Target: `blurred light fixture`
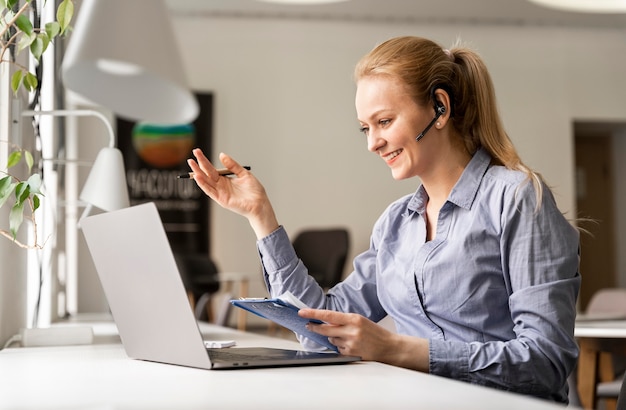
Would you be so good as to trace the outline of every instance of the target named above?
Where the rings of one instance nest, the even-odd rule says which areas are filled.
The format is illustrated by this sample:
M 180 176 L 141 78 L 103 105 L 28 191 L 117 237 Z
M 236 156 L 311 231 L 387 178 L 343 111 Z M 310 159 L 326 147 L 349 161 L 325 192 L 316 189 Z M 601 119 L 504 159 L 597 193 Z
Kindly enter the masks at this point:
M 257 0 L 259 1 L 267 3 L 285 4 L 300 5 L 319 5 L 324 4 L 344 2 L 349 0 Z
M 612 14 L 617 13 L 626 13 L 626 0 L 529 0 L 533 3 L 546 7 L 568 11 L 579 12 Z
M 165 2 L 160 0 L 84 0 L 81 5 L 62 65 L 63 82 L 66 87 L 92 102 L 107 108 L 125 119 L 136 121 L 146 121 L 157 124 L 182 124 L 192 122 L 199 114 L 199 105 L 187 86 L 184 69 L 176 42 L 176 38 Z

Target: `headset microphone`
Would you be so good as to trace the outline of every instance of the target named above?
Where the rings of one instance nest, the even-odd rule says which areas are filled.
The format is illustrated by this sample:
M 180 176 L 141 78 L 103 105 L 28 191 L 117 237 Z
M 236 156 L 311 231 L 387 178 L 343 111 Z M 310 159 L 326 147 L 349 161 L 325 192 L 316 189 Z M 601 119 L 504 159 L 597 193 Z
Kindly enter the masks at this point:
M 442 115 L 446 112 L 446 108 L 443 104 L 438 101 L 436 104 L 436 112 L 435 116 L 422 132 L 416 137 L 416 141 L 419 142 L 425 135 L 435 123 L 441 115 Z

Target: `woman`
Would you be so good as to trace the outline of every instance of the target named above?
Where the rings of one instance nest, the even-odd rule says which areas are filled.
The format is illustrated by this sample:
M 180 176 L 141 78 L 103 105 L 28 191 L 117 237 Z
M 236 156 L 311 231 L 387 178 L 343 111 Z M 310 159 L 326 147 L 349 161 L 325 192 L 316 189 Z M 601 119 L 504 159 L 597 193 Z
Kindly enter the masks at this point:
M 576 299 L 580 283 L 578 271 L 578 234 L 558 210 L 552 195 L 540 176 L 524 165 L 504 130 L 497 111 L 493 86 L 487 70 L 478 54 L 461 47 L 445 50 L 430 40 L 402 36 L 383 43 L 362 58 L 355 68 L 357 115 L 369 149 L 387 163 L 395 180 L 419 177 L 421 184 L 416 192 L 391 203 L 373 227 L 369 249 L 354 259 L 354 271 L 325 295 L 296 256 L 284 229 L 280 226 L 262 184 L 230 157 L 222 153 L 219 160 L 238 177 L 222 178 L 200 150 L 193 150 L 197 161 L 188 160 L 200 189 L 222 206 L 246 217 L 257 235 L 266 284 L 272 297 L 289 290 L 312 308 L 299 311 L 302 317 L 322 320 L 328 324 L 309 325 L 312 330 L 326 336 L 345 354 L 566 403 L 567 399 L 567 379 L 577 359 L 578 349 L 573 335 Z M 394 334 L 375 323 L 387 315 L 394 319 L 398 332 Z

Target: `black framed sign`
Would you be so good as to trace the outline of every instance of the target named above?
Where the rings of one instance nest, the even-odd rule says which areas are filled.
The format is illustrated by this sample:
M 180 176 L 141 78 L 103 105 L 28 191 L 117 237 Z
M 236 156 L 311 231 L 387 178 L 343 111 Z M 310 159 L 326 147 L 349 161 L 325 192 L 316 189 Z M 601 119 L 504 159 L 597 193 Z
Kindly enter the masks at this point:
M 167 126 L 147 123 L 137 123 L 117 118 L 118 146 L 123 154 L 130 202 L 131 206 L 153 201 L 157 207 L 169 240 L 174 253 L 185 253 L 208 254 L 210 247 L 210 231 L 209 227 L 210 207 L 210 200 L 196 185 L 193 180 L 176 178 L 179 175 L 190 171 L 186 161 L 191 155 L 191 150 L 196 147 L 200 147 L 209 159 L 212 154 L 213 94 L 207 93 L 195 93 L 200 107 L 200 114 L 193 123 Z

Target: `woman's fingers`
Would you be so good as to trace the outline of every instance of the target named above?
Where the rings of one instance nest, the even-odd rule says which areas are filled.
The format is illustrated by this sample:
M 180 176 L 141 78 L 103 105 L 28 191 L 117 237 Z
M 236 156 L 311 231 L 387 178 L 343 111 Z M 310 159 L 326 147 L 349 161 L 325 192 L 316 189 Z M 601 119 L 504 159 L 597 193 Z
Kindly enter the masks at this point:
M 228 155 L 220 152 L 219 156 L 220 162 L 231 172 L 238 177 L 242 177 L 244 173 L 249 172 L 245 167 L 241 165 L 231 157 Z
M 319 324 L 311 322 L 308 326 L 309 329 L 317 333 L 336 339 L 346 336 L 346 326 L 354 324 L 353 321 L 354 315 L 346 313 L 320 309 L 302 309 L 298 312 L 300 316 L 305 318 L 319 320 L 325 323 Z
M 188 159 L 188 164 L 194 174 L 194 179 L 197 185 L 211 198 L 219 202 L 219 198 L 222 194 L 218 191 L 218 185 L 220 178 L 219 172 L 205 156 L 201 149 L 194 149 L 192 152 L 196 159 Z
M 299 310 L 299 316 L 310 319 L 315 319 L 331 324 L 339 325 L 346 324 L 349 319 L 349 314 L 344 313 L 330 310 L 320 309 L 315 309 L 308 308 Z
M 197 163 L 202 171 L 211 181 L 215 183 L 219 180 L 220 176 L 217 170 L 204 154 L 201 149 L 197 148 L 192 151 L 196 159 Z

